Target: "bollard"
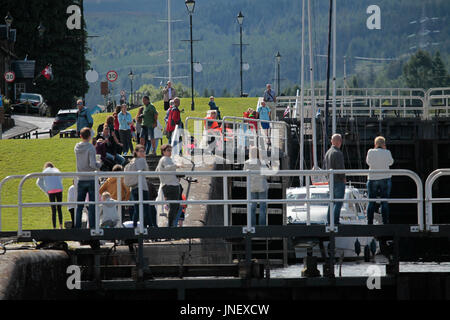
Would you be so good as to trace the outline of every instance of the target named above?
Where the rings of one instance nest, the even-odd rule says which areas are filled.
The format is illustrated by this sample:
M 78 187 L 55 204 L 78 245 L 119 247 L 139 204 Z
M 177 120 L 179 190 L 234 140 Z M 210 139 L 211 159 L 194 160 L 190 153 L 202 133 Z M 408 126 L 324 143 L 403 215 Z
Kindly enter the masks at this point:
M 321 276 L 320 272 L 317 267 L 317 257 L 313 256 L 312 253 L 312 247 L 308 247 L 307 250 L 307 255 L 303 260 L 304 265 L 304 269 L 301 272 L 301 276 L 309 278 L 310 277 L 319 277 Z

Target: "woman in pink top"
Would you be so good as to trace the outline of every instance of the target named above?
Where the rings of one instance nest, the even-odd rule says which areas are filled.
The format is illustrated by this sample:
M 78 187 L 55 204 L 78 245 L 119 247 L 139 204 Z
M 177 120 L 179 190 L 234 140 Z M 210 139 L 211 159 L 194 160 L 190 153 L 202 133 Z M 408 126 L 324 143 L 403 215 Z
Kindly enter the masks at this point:
M 63 191 L 62 178 L 58 176 L 51 175 L 38 178 L 37 182 L 37 186 L 44 192 L 48 194 L 50 202 L 62 202 L 62 195 Z M 52 212 L 52 216 L 53 228 L 56 229 L 56 210 L 58 210 L 59 224 L 61 230 L 63 227 L 63 218 L 62 214 L 61 205 L 51 205 Z M 60 171 L 50 162 L 45 163 L 43 173 L 60 173 Z

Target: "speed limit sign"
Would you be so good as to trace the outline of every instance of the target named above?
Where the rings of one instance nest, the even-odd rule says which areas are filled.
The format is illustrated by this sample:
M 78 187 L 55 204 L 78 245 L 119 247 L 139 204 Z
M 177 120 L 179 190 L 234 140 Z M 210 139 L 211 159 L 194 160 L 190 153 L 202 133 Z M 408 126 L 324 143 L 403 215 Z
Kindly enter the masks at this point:
M 11 72 L 6 72 L 4 75 L 5 80 L 10 83 L 14 82 L 16 77 L 14 72 L 10 71 Z
M 116 71 L 109 71 L 107 74 L 107 80 L 111 82 L 115 82 L 118 78 L 118 75 Z

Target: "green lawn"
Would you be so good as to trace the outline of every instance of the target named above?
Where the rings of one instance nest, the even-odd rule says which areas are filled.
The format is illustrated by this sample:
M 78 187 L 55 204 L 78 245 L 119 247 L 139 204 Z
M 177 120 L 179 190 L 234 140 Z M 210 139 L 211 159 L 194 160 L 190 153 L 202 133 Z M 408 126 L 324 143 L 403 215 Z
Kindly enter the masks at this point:
M 45 162 L 50 161 L 59 169 L 64 172 L 72 172 L 76 171 L 75 157 L 73 149 L 79 139 L 60 139 L 59 135 L 51 139 L 27 140 L 0 140 L 0 146 L 2 153 L 0 160 L 0 180 L 10 175 L 19 175 L 42 171 Z M 52 228 L 51 208 L 28 208 L 23 210 L 23 229 L 41 229 Z M 256 106 L 257 98 L 216 98 L 216 104 L 220 109 L 222 116 L 241 116 L 247 108 Z M 183 120 L 187 117 L 205 117 L 208 106 L 209 98 L 195 98 L 195 111 L 191 111 L 191 100 L 183 97 L 180 108 L 186 110 L 182 115 Z M 48 202 L 48 197 L 35 185 L 36 179 L 32 179 L 25 183 L 23 190 L 23 202 Z M 6 183 L 1 192 L 1 204 L 17 204 L 18 179 Z M 16 231 L 18 223 L 17 214 L 17 209 L 3 209 L 1 218 L 2 226 L 2 231 Z M 109 114 L 96 114 L 94 118 L 94 129 L 105 120 Z M 161 123 L 165 115 L 163 108 L 163 101 L 154 103 L 160 115 Z M 64 186 L 63 201 L 67 200 L 67 191 L 71 183 L 71 179 L 64 179 Z M 64 220 L 70 220 L 70 216 L 66 208 L 63 208 Z M 137 108 L 131 111 L 133 118 L 137 113 Z M 192 132 L 192 124 L 188 129 Z M 163 143 L 168 142 L 165 137 Z

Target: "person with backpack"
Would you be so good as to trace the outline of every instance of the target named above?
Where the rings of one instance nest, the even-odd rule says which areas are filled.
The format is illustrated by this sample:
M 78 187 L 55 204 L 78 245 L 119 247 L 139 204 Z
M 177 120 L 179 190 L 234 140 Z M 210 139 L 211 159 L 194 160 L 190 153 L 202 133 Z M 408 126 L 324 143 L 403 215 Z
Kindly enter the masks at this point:
M 177 125 L 181 126 L 182 125 L 179 107 L 180 105 L 180 100 L 177 96 L 173 101 L 174 101 L 173 105 L 170 109 L 166 126 L 166 133 L 169 143 L 171 143 L 171 141 L 172 135 Z
M 133 154 L 134 158 L 125 167 L 124 171 L 126 172 L 149 171 L 148 165 L 146 160 L 146 156 L 145 147 L 142 145 L 136 145 Z M 124 179 L 124 184 L 131 188 L 131 201 L 139 201 L 139 189 L 138 176 L 126 175 Z M 152 219 L 150 212 L 150 208 L 149 204 L 144 204 L 143 207 L 144 211 L 143 213 L 144 221 L 139 223 L 144 223 L 144 227 L 156 227 L 156 219 Z M 136 228 L 140 213 L 139 208 L 139 204 L 134 204 L 133 227 Z M 148 185 L 145 179 L 142 187 L 143 189 L 143 200 L 146 201 L 150 200 L 150 197 Z
M 55 203 L 62 202 L 63 189 L 62 180 L 61 176 L 45 176 L 37 179 L 37 186 L 44 192 L 48 195 L 50 202 Z M 56 229 L 56 211 L 58 211 L 59 225 L 61 230 L 63 227 L 63 217 L 62 212 L 61 205 L 52 205 L 51 208 L 52 212 L 52 216 L 53 228 Z M 60 171 L 50 162 L 45 163 L 43 173 L 60 173 Z
M 77 101 L 77 106 L 78 110 L 77 115 L 76 128 L 77 136 L 80 136 L 80 133 L 83 128 L 87 127 L 91 129 L 91 131 L 94 123 L 94 122 L 92 117 L 88 110 L 84 105 L 83 100 L 82 101 L 81 99 Z

